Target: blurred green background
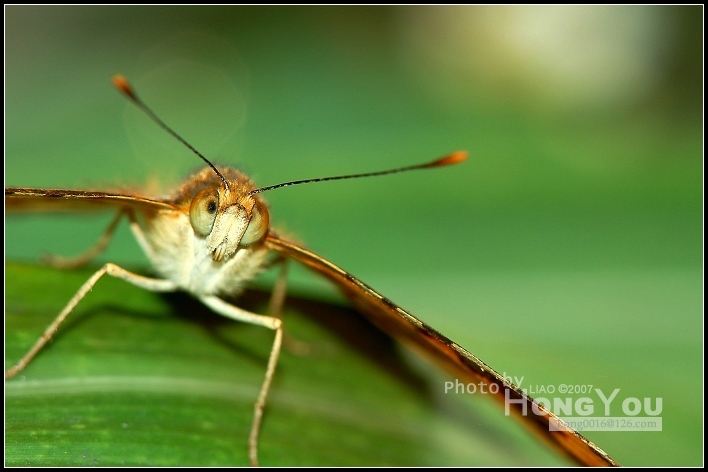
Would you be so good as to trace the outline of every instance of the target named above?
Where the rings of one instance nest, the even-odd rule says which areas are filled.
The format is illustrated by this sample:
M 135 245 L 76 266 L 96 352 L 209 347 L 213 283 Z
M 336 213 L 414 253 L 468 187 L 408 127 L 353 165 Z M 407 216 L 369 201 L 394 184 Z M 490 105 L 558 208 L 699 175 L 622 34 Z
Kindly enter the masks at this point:
M 5 186 L 108 188 L 171 185 L 200 165 L 192 154 L 141 115 L 109 85 L 112 73 L 125 74 L 156 112 L 210 159 L 241 168 L 263 186 L 288 180 L 370 171 L 422 162 L 461 148 L 470 152 L 470 161 L 457 167 L 373 179 L 302 186 L 268 193 L 272 224 L 349 271 L 501 371 L 524 379 L 522 386 L 591 384 L 607 393 L 619 387 L 619 398 L 663 398 L 663 432 L 593 432 L 586 434 L 624 465 L 701 465 L 703 440 L 702 333 L 702 7 L 408 7 L 392 8 L 182 7 L 28 7 L 6 6 Z M 44 252 L 74 255 L 95 241 L 111 216 L 93 218 L 38 217 L 6 219 L 6 259 L 32 261 Z M 146 262 L 124 226 L 102 259 L 140 268 Z M 315 279 L 296 270 L 293 290 L 318 293 L 327 289 Z

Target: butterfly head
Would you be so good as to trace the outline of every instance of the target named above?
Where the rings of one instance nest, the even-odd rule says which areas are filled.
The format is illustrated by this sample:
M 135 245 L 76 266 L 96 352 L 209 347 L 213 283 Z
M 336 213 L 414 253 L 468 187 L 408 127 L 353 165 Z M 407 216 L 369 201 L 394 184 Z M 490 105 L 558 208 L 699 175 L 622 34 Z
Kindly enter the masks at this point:
M 189 196 L 194 195 L 189 203 L 189 214 L 190 222 L 196 236 L 206 239 L 206 246 L 214 261 L 218 262 L 229 259 L 241 248 L 257 244 L 263 240 L 269 229 L 269 215 L 268 208 L 259 196 L 249 192 L 254 188 L 252 183 L 240 173 L 232 169 L 219 169 L 227 179 L 229 184 L 225 185 L 207 168 L 201 173 L 208 177 L 204 180 L 197 178 L 191 182 L 202 182 L 200 186 L 190 185 L 183 189 Z

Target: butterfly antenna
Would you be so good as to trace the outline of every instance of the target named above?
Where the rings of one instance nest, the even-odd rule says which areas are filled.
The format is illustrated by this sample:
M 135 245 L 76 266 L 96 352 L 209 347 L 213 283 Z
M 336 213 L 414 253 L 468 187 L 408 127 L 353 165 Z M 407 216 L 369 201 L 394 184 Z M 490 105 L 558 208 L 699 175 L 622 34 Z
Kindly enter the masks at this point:
M 138 96 L 126 78 L 121 75 L 115 75 L 112 79 L 113 85 L 126 96 L 155 122 L 166 131 L 178 140 L 198 156 L 211 167 L 223 182 L 227 190 L 230 190 L 227 180 L 224 177 L 210 161 L 189 143 L 161 120 Z
M 469 154 L 464 151 L 457 151 L 443 157 L 430 162 L 382 171 L 330 177 L 308 179 L 281 183 L 280 184 L 259 188 L 254 190 L 249 193 L 251 195 L 283 187 L 302 184 L 327 181 L 369 177 L 385 175 L 414 170 L 438 167 L 457 164 L 466 160 Z

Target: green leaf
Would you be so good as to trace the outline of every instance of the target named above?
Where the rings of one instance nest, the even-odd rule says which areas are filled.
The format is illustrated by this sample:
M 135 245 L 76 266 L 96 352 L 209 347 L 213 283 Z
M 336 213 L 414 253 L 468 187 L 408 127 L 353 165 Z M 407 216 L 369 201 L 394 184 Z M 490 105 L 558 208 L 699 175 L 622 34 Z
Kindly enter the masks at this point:
M 6 383 L 6 466 L 239 466 L 248 464 L 246 445 L 253 414 L 253 404 L 262 381 L 273 335 L 269 330 L 224 319 L 184 294 L 158 295 L 108 277 L 102 278 L 28 367 Z M 265 411 L 259 444 L 260 465 L 321 466 L 533 465 L 562 464 L 564 460 L 528 434 L 514 419 L 504 416 L 497 405 L 482 396 L 444 394 L 444 376 L 402 351 L 393 341 L 346 307 L 289 295 L 284 320 L 288 341 L 283 349 Z M 79 287 L 93 270 L 65 271 L 6 262 L 6 369 L 17 363 Z M 264 313 L 268 294 L 251 290 L 237 300 L 240 307 Z

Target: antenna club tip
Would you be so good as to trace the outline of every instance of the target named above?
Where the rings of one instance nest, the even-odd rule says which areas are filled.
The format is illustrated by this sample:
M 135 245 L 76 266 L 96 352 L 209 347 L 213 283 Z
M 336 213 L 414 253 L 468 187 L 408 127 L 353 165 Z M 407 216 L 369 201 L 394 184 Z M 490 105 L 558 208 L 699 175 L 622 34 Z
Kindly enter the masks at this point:
M 115 74 L 111 79 L 114 86 L 120 91 L 135 101 L 136 97 L 135 94 L 129 82 L 123 75 L 119 74 Z
M 468 153 L 465 151 L 456 151 L 452 153 L 437 160 L 432 163 L 433 166 L 441 166 L 452 165 L 460 163 L 465 161 L 468 157 Z

